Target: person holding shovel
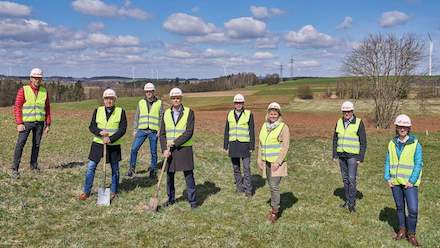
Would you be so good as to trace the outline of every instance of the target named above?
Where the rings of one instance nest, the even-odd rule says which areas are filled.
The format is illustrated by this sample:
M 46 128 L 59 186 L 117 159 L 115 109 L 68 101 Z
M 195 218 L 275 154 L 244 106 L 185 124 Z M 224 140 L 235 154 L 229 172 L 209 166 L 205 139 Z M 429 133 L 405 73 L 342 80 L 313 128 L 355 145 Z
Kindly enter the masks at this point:
M 157 98 L 154 94 L 155 90 L 155 86 L 150 82 L 144 85 L 145 98 L 140 100 L 138 104 L 133 123 L 134 123 L 134 130 L 133 134 L 135 138 L 132 144 L 130 160 L 130 166 L 126 176 L 132 177 L 135 172 L 138 151 L 146 139 L 148 138 L 150 146 L 151 162 L 149 170 L 149 178 L 153 180 L 156 176 L 157 162 L 157 140 L 159 135 L 158 131 L 160 126 L 160 121 L 163 115 L 163 110 L 162 101 Z
M 111 193 L 110 197 L 112 201 L 116 196 L 118 192 L 119 180 L 119 161 L 121 161 L 121 148 L 122 138 L 126 132 L 127 126 L 127 121 L 125 111 L 120 107 L 116 107 L 115 104 L 117 97 L 116 92 L 112 89 L 106 89 L 103 93 L 104 106 L 99 107 L 94 110 L 89 127 L 90 132 L 95 136 L 91 145 L 83 192 L 79 197 L 80 200 L 86 200 L 90 195 L 94 179 L 95 172 L 97 165 L 100 161 L 103 155 L 104 143 L 107 149 L 106 154 L 106 158 L 104 158 L 104 163 L 110 162 L 112 172 Z
M 224 138 L 224 150 L 227 151 L 232 163 L 235 181 L 236 191 L 238 193 L 245 193 L 245 196 L 250 197 L 252 196 L 250 161 L 251 152 L 255 149 L 255 143 L 254 120 L 253 115 L 250 110 L 244 109 L 245 98 L 242 94 L 235 95 L 233 100 L 234 104 L 234 110 L 229 111 L 225 125 Z M 241 174 L 240 163 L 240 159 L 243 164 L 243 175 Z
M 389 142 L 384 167 L 384 179 L 391 190 L 396 205 L 399 230 L 394 238 L 396 240 L 406 239 L 414 246 L 419 247 L 420 245 L 416 238 L 416 229 L 418 214 L 418 190 L 421 180 L 423 164 L 422 147 L 419 141 L 414 135 L 410 134 L 412 124 L 410 118 L 406 115 L 402 114 L 397 117 L 394 124 L 396 125 L 396 136 Z M 405 205 L 407 206 L 408 216 L 405 213 Z
M 287 176 L 287 167 L 286 158 L 289 147 L 290 134 L 288 126 L 283 121 L 281 114 L 281 108 L 279 104 L 274 102 L 268 106 L 264 124 L 262 126 L 259 136 L 258 165 L 263 175 L 263 178 L 267 178 L 267 182 L 270 188 L 271 196 L 271 209 L 267 216 L 268 220 L 275 224 L 279 216 L 280 200 L 280 186 L 281 178 Z
M 167 171 L 167 190 L 168 200 L 164 205 L 165 208 L 175 203 L 175 186 L 174 179 L 176 171 L 183 171 L 186 183 L 187 199 L 192 209 L 193 208 L 197 208 L 196 197 L 196 187 L 193 170 L 194 170 L 194 162 L 192 146 L 193 142 L 192 138 L 194 130 L 195 118 L 193 110 L 182 104 L 182 100 L 183 94 L 181 89 L 177 88 L 173 88 L 170 92 L 171 106 L 164 113 L 160 131 L 160 143 L 164 157 L 167 157 L 167 165 L 162 166 L 168 166 Z
M 343 208 L 347 208 L 351 214 L 357 211 L 355 209 L 357 189 L 356 184 L 357 170 L 359 165 L 363 162 L 367 146 L 367 141 L 365 127 L 361 119 L 356 117 L 354 114 L 354 107 L 353 103 L 349 101 L 345 101 L 341 106 L 342 116 L 337 122 L 333 138 L 333 159 L 339 162 L 344 188 L 344 194 L 345 202 L 340 206 Z
M 24 86 L 18 90 L 15 102 L 14 111 L 16 124 L 17 126 L 18 138 L 15 147 L 13 162 L 11 168 L 11 178 L 18 179 L 20 175 L 18 170 L 22 155 L 23 149 L 31 132 L 33 133 L 32 144 L 32 149 L 30 163 L 31 170 L 34 172 L 39 172 L 38 159 L 40 144 L 43 133 L 48 134 L 51 121 L 50 106 L 48 94 L 45 87 L 41 85 L 43 77 L 43 73 L 41 69 L 35 68 L 30 71 L 30 83 Z

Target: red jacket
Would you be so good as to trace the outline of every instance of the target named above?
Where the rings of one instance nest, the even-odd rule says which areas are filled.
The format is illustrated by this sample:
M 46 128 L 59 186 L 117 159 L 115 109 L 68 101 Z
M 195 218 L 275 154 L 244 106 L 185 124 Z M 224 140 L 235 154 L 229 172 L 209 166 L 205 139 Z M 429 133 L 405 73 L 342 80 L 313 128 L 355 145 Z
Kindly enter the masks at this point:
M 22 87 L 18 90 L 15 102 L 14 111 L 16 123 L 17 125 L 22 124 L 23 124 L 22 113 L 22 107 L 26 100 L 25 101 L 25 96 L 23 87 Z M 50 105 L 49 100 L 49 95 L 46 99 L 45 106 L 45 114 L 46 114 L 45 118 L 45 122 L 48 127 L 51 123 Z M 36 95 L 38 92 L 38 88 L 34 88 L 34 87 L 30 82 L 29 84 Z

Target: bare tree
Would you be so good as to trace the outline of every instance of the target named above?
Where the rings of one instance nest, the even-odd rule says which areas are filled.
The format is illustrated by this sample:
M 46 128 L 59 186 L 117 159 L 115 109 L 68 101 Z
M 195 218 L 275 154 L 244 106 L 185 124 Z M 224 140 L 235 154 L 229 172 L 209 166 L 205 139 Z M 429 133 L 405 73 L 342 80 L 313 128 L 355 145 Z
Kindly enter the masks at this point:
M 351 53 L 345 59 L 343 63 L 343 70 L 355 76 L 360 76 L 366 79 L 368 83 L 370 94 L 373 98 L 375 103 L 375 116 L 376 126 L 380 128 L 388 128 L 393 118 L 399 110 L 402 97 L 407 93 L 409 86 L 409 80 L 415 73 L 418 65 L 422 57 L 423 43 L 414 36 L 410 34 L 406 34 L 399 38 L 391 34 L 370 34 L 360 45 L 353 49 Z

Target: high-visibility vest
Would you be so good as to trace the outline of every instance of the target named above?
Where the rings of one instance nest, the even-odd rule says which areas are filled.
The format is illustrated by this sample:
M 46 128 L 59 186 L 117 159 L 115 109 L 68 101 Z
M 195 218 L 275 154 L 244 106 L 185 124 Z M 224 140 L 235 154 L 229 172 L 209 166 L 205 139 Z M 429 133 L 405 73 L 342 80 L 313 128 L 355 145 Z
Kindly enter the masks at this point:
M 122 113 L 122 108 L 118 107 L 115 107 L 115 108 L 109 119 L 107 121 L 106 115 L 106 111 L 104 106 L 102 106 L 97 108 L 96 119 L 97 126 L 98 128 L 108 132 L 109 133 L 109 137 L 116 133 L 118 131 Z M 103 144 L 103 139 L 104 138 L 95 136 L 93 140 L 93 142 L 101 144 Z M 118 145 L 122 144 L 122 139 L 118 139 L 118 140 L 112 143 L 106 145 Z
M 280 123 L 276 128 L 268 132 L 267 128 L 266 127 L 266 123 L 264 123 L 262 127 L 259 135 L 259 139 L 261 147 L 260 146 L 261 152 L 261 157 L 263 161 L 267 161 L 272 163 L 276 161 L 277 160 L 281 150 L 282 145 L 278 138 L 285 124 L 284 123 Z
M 138 129 L 148 129 L 158 131 L 159 129 L 159 121 L 161 104 L 161 100 L 158 100 L 153 103 L 149 111 L 147 106 L 147 102 L 145 99 L 141 99 L 138 104 L 139 110 Z
M 417 148 L 418 140 L 415 140 L 414 143 L 408 144 L 404 146 L 399 159 L 398 159 L 395 142 L 390 141 L 388 147 L 390 167 L 390 172 L 392 183 L 396 185 L 405 185 L 408 181 L 412 173 L 415 164 L 414 160 L 414 156 Z M 420 172 L 420 176 L 414 186 L 419 186 L 421 180 L 422 172 Z
M 27 85 L 23 87 L 25 98 L 25 102 L 23 105 L 22 111 L 23 121 L 26 122 L 45 121 L 45 114 L 46 116 L 45 108 L 45 104 L 47 96 L 47 90 L 41 85 L 36 96 L 31 87 L 31 86 Z
M 244 110 L 244 111 L 241 115 L 238 121 L 236 121 L 235 116 L 234 110 L 231 110 L 228 115 L 229 129 L 229 141 L 237 141 L 237 140 L 241 142 L 250 142 L 250 137 L 249 122 L 251 111 L 249 110 Z
M 360 152 L 360 144 L 359 137 L 357 133 L 360 125 L 361 119 L 357 118 L 355 124 L 349 124 L 347 128 L 345 128 L 344 123 L 342 118 L 340 118 L 337 123 L 336 131 L 338 139 L 337 142 L 337 152 L 346 152 L 352 154 L 359 154 Z
M 190 108 L 183 106 L 182 105 L 183 111 L 183 115 L 177 123 L 177 124 L 174 123 L 173 118 L 173 114 L 170 108 L 165 111 L 164 116 L 164 120 L 166 135 L 167 141 L 173 141 L 184 133 L 186 130 L 189 116 Z M 192 146 L 193 142 L 191 137 L 188 141 L 181 145 L 183 147 L 187 147 Z

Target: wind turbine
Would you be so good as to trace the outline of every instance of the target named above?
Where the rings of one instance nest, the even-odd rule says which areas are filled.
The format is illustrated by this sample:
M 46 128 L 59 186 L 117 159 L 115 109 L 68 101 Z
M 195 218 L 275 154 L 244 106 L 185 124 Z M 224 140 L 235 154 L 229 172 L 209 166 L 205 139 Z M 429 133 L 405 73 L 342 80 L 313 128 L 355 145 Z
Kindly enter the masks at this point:
M 432 58 L 433 46 L 433 42 L 429 33 L 428 32 L 429 41 L 430 39 L 429 48 L 429 73 L 428 73 L 430 77 L 432 74 Z

